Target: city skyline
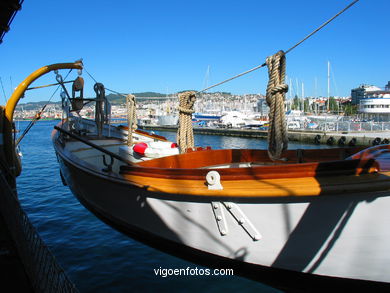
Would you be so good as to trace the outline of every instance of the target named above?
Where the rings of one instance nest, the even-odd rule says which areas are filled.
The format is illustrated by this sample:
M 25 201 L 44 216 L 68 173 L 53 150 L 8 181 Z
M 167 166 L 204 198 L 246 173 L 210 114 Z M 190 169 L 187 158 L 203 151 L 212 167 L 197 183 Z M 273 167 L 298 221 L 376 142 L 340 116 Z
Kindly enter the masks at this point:
M 172 93 L 188 89 L 199 90 L 263 63 L 266 57 L 282 49 L 286 50 L 353 1 L 280 1 L 276 3 L 262 3 L 246 0 L 239 3 L 218 1 L 190 1 L 185 3 L 177 1 L 150 1 L 146 3 L 118 1 L 115 7 L 100 1 L 88 2 L 70 1 L 62 3 L 42 0 L 24 2 L 22 9 L 16 16 L 0 48 L 3 58 L 0 73 L 6 98 L 10 96 L 11 90 L 33 71 L 46 64 L 74 61 L 83 57 L 86 70 L 97 80 L 109 88 L 119 92 L 138 92 L 153 91 L 163 93 Z M 390 78 L 390 62 L 384 49 L 389 42 L 386 21 L 390 3 L 385 0 L 365 1 L 361 0 L 318 33 L 287 55 L 287 82 L 292 84 L 288 96 L 302 93 L 302 82 L 306 96 L 327 96 L 327 63 L 331 63 L 331 96 L 349 96 L 351 89 L 362 84 L 372 84 L 383 88 Z M 268 79 L 266 67 L 210 91 L 229 91 L 234 94 L 257 93 L 264 94 Z M 48 100 L 54 89 L 28 93 L 27 98 L 32 101 Z M 86 95 L 92 96 L 93 81 L 84 73 L 87 88 Z M 36 84 L 54 83 L 56 78 L 52 74 Z M 58 93 L 53 100 L 59 100 Z

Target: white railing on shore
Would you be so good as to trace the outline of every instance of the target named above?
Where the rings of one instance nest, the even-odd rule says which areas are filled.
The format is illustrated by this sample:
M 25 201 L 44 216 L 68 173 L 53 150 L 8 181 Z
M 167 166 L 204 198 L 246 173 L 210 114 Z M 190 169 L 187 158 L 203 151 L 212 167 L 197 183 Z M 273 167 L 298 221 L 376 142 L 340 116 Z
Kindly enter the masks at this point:
M 372 122 L 374 121 L 366 122 L 340 121 L 331 122 L 327 121 L 316 122 L 314 123 L 309 123 L 305 121 L 289 121 L 288 124 L 288 129 L 291 130 L 319 131 L 349 132 L 358 132 L 363 131 L 368 132 L 372 131 L 373 132 L 390 131 L 390 122 Z

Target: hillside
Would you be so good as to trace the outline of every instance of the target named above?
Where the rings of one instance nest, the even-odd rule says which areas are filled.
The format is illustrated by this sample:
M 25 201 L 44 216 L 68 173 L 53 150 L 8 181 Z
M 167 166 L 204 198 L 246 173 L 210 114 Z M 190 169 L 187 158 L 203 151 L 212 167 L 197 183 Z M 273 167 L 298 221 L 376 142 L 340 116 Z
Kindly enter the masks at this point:
M 17 107 L 18 110 L 24 109 L 25 110 L 32 110 L 34 109 L 41 108 L 48 102 L 46 101 L 41 101 L 37 102 L 34 102 L 20 103 Z M 125 93 L 123 95 L 110 93 L 110 94 L 106 95 L 107 98 L 111 104 L 115 105 L 122 104 L 126 102 Z M 163 94 L 155 92 L 142 92 L 138 93 L 133 93 L 137 99 L 138 98 L 149 98 L 147 97 L 156 98 L 162 98 L 167 96 L 166 94 Z M 231 93 L 224 92 L 219 93 L 226 97 L 231 95 Z M 50 102 L 50 104 L 54 104 L 59 105 L 61 104 L 60 100 L 59 102 Z M 174 94 L 169 94 L 168 96 L 172 96 Z

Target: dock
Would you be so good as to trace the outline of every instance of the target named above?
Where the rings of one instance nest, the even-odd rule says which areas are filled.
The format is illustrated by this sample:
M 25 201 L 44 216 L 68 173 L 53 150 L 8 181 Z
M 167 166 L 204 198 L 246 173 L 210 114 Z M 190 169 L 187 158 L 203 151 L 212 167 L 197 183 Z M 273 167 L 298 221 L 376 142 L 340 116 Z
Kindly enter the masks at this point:
M 390 131 L 355 131 L 351 132 L 345 131 L 341 132 L 339 131 L 289 130 L 288 133 L 288 137 L 290 141 L 295 141 L 304 143 L 319 144 L 323 144 L 345 146 L 369 146 L 389 143 L 390 139 Z M 267 139 L 268 134 L 267 130 L 249 129 L 221 128 L 199 127 L 193 127 L 194 134 L 209 135 L 217 135 L 238 137 Z M 138 125 L 139 128 L 145 130 L 168 131 L 177 132 L 177 126 Z

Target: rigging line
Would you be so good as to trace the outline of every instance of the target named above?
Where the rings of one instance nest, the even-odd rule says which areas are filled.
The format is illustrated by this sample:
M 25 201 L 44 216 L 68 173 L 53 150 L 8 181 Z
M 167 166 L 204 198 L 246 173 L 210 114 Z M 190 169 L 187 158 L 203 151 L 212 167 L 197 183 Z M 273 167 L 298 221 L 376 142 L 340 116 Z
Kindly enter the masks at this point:
M 312 32 L 304 38 L 284 52 L 284 54 L 286 54 L 290 52 L 305 41 L 316 33 L 340 15 L 359 1 L 360 0 L 355 0 L 352 2 L 339 12 Z M 200 91 L 197 93 L 201 93 L 220 85 L 242 76 L 266 66 L 266 62 L 262 64 L 257 66 L 251 69 L 218 83 L 208 87 Z
M 87 71 L 85 67 L 83 67 L 83 70 L 88 74 L 90 78 L 94 80 L 95 83 L 98 83 L 96 79 Z
M 0 81 L 2 89 L 4 96 L 5 102 L 7 105 L 7 99 L 3 84 L 1 77 L 0 76 Z
M 60 85 L 60 83 L 55 83 L 51 84 L 39 86 L 26 88 L 28 89 L 25 90 L 32 90 L 37 89 L 44 88 L 57 85 Z M 62 83 L 66 84 L 64 83 L 70 83 L 74 81 L 66 81 Z
M 17 146 L 32 127 L 41 117 L 41 115 L 56 93 L 60 87 L 60 84 L 55 90 L 52 95 L 47 102 L 42 108 L 40 111 L 38 111 L 34 117 L 30 122 L 25 129 L 22 134 L 17 140 L 15 144 Z M 64 79 L 65 81 L 66 79 L 72 71 L 74 69 L 70 69 Z
M 320 26 L 315 30 L 300 41 L 286 51 L 285 50 L 285 54 L 289 53 L 291 51 L 306 40 L 316 33 L 332 21 L 348 9 L 358 2 L 360 0 L 355 0 L 352 2 L 347 6 L 331 18 Z
M 115 93 L 124 97 L 126 97 L 126 95 L 122 93 L 120 93 L 116 91 L 109 89 L 105 87 L 105 90 Z
M 105 87 L 104 88 L 104 89 L 113 93 L 115 93 L 124 97 L 126 97 L 126 95 L 122 93 L 120 93 L 118 92 Z M 88 74 L 90 78 L 94 80 L 95 83 L 98 83 L 96 79 L 85 69 L 85 67 L 82 69 Z
M 61 86 L 60 84 L 55 90 L 52 95 L 49 99 L 45 106 L 44 107 L 41 111 L 43 111 L 43 110 L 51 100 L 54 96 L 58 90 Z M 65 81 L 69 75 L 72 71 L 74 69 L 70 69 L 64 79 L 64 82 L 62 83 L 68 83 Z
M 232 77 L 223 81 L 208 87 L 198 92 L 199 93 L 205 92 L 206 91 L 210 89 L 220 85 L 228 82 L 232 80 L 242 76 L 259 69 L 267 65 L 264 63 L 260 65 L 253 68 L 249 70 Z

